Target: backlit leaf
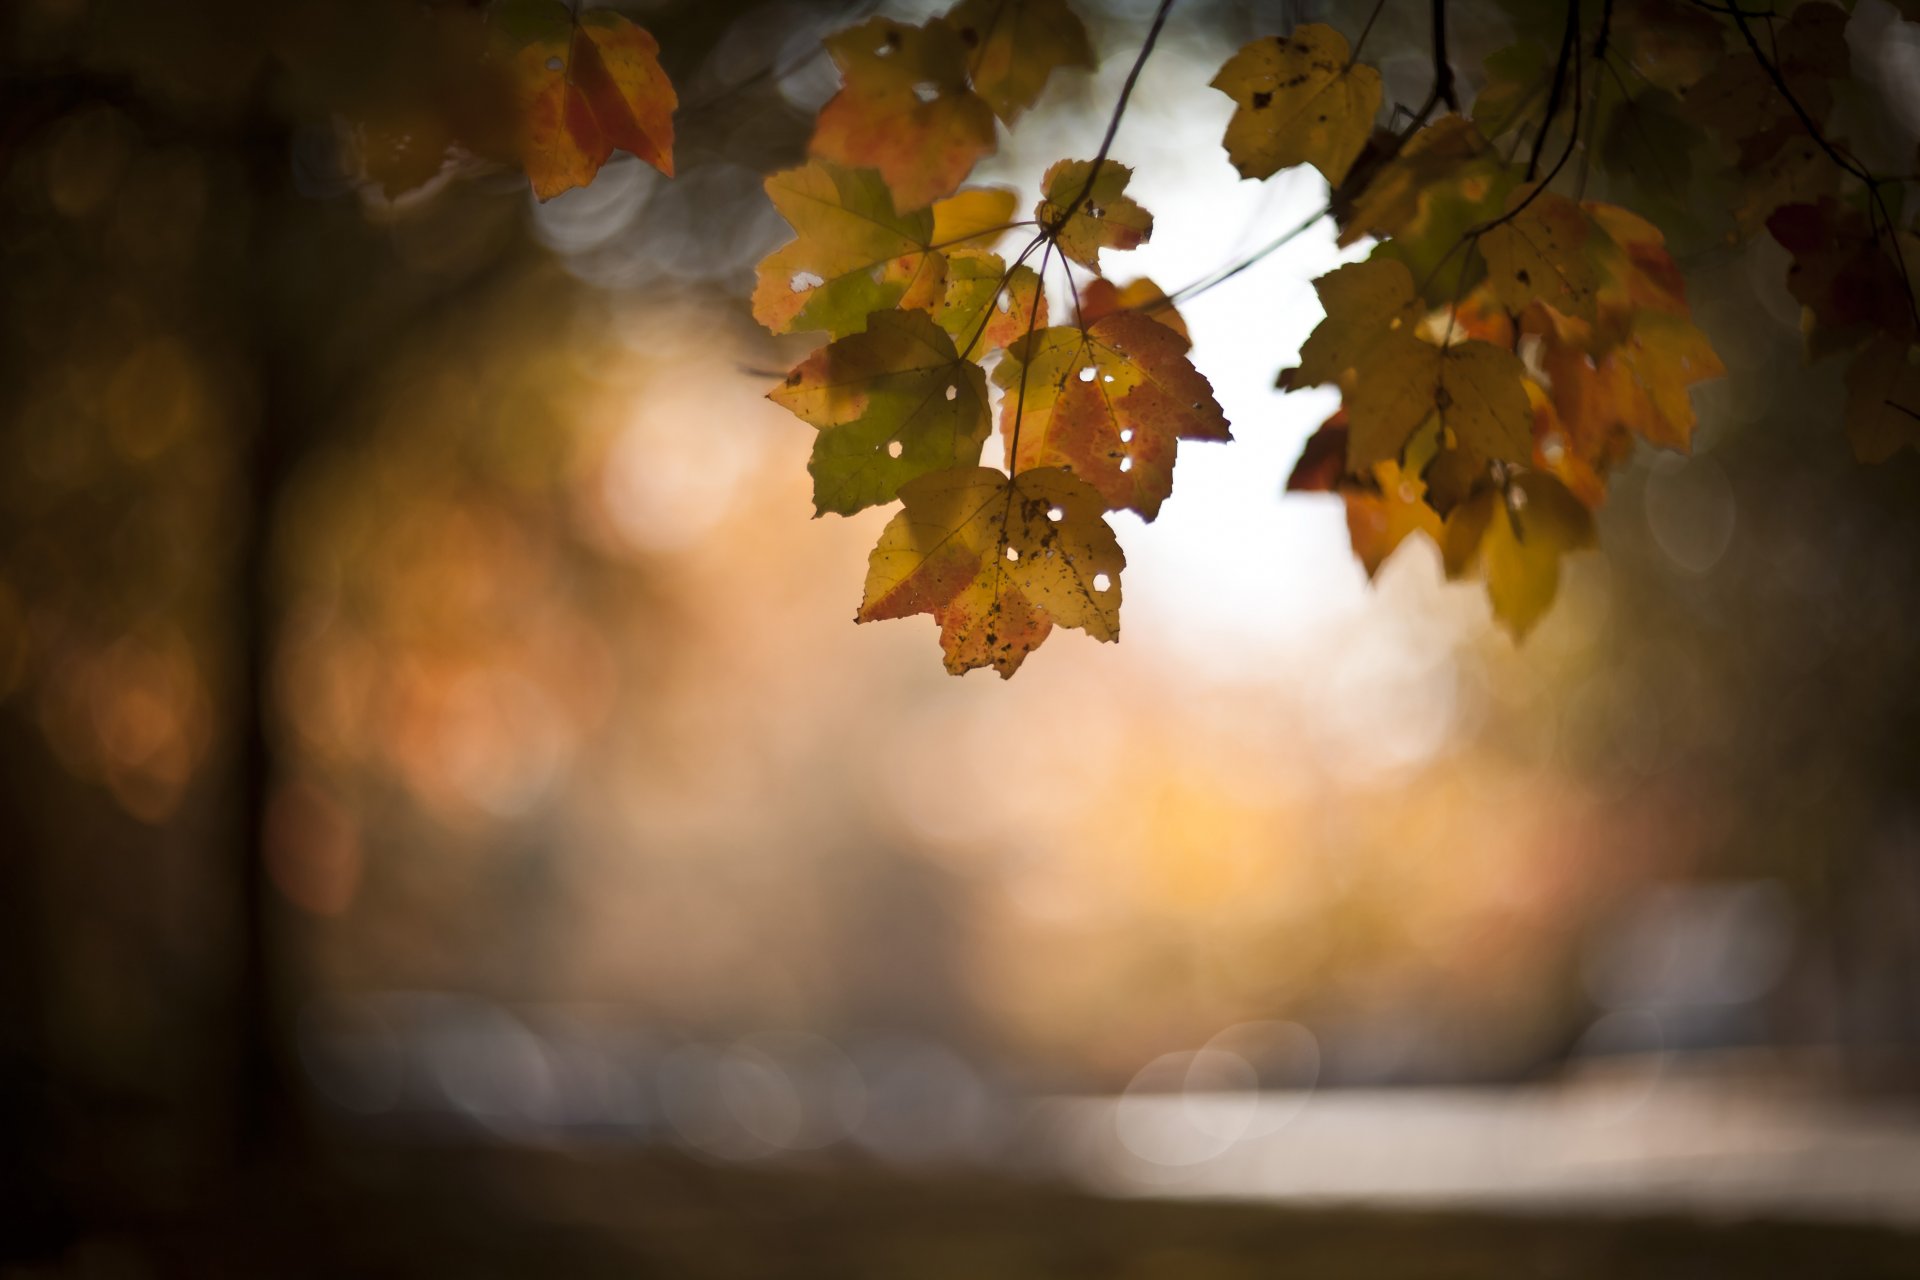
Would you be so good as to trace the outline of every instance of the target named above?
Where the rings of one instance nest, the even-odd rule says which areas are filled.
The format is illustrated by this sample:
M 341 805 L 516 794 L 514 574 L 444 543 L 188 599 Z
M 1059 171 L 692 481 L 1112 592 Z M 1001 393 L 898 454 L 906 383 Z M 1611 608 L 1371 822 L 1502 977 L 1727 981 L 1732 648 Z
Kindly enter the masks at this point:
M 965 46 L 953 28 L 939 18 L 917 27 L 881 17 L 829 37 L 825 43 L 843 77 L 843 87 L 820 111 L 809 147 L 811 155 L 843 165 L 872 167 L 883 176 L 899 208 L 916 210 L 957 189 L 979 158 L 995 150 L 995 119 L 987 104 L 968 87 Z
M 1291 372 L 1287 386 L 1294 388 L 1327 384 L 1350 385 L 1373 346 L 1385 338 L 1412 330 L 1426 310 L 1413 295 L 1412 279 L 1404 263 L 1378 256 L 1343 266 L 1313 281 L 1326 316 L 1302 344 L 1299 366 Z
M 984 372 L 977 365 L 960 359 L 948 334 L 922 312 L 894 310 L 875 313 L 864 331 L 833 342 L 804 360 L 769 397 L 820 430 L 809 466 L 814 481 L 816 512 L 846 514 L 891 501 L 903 484 L 923 474 L 976 463 L 990 427 Z
M 1524 368 L 1512 352 L 1480 340 L 1469 340 L 1442 347 L 1410 335 L 1390 338 L 1377 345 L 1345 398 L 1350 423 L 1349 467 L 1356 472 L 1398 456 L 1416 430 L 1431 417 L 1436 417 L 1449 446 L 1479 460 L 1523 461 L 1532 454 L 1531 415 L 1523 386 Z
M 1000 413 L 1010 469 L 1022 473 L 1032 468 L 1061 466 L 1095 486 L 1108 509 L 1132 508 L 1151 521 L 1171 490 L 1178 439 L 1229 440 L 1229 427 L 1208 383 L 1186 357 L 1187 339 L 1139 312 L 1119 310 L 1085 328 L 1059 327 L 1042 330 L 1013 344 L 995 371 L 994 382 L 1007 392 Z
M 1001 120 L 1011 126 L 1039 97 L 1055 68 L 1095 66 L 1093 52 L 1084 26 L 1064 0 L 962 0 L 946 17 L 968 50 L 967 63 L 973 87 Z
M 944 297 L 933 316 L 968 358 L 978 360 L 988 351 L 1006 347 L 1033 328 L 1044 328 L 1049 315 L 1037 272 L 1023 264 L 1009 272 L 999 254 L 963 248 L 948 254 Z
M 818 328 L 838 337 L 861 330 L 869 313 L 895 306 L 933 310 L 945 295 L 945 261 L 933 246 L 989 244 L 1011 215 L 1014 195 L 1002 189 L 968 189 L 927 209 L 898 213 L 889 189 L 876 171 L 815 162 L 770 176 L 764 185 L 773 203 L 799 235 L 761 262 L 752 304 L 756 320 L 777 334 Z
M 1509 310 L 1517 313 L 1536 299 L 1564 314 L 1592 321 L 1597 318 L 1598 295 L 1608 276 L 1608 259 L 1616 253 L 1609 239 L 1577 202 L 1553 192 L 1520 188 L 1509 201 L 1509 217 L 1480 236 L 1479 247 L 1487 262 L 1486 285 Z
M 1224 64 L 1211 83 L 1237 103 L 1224 139 L 1229 158 L 1243 177 L 1266 178 L 1280 169 L 1309 162 L 1333 184 L 1341 182 L 1365 144 L 1382 101 L 1381 79 L 1375 68 L 1353 63 L 1346 38 L 1327 25 L 1307 22 L 1290 35 L 1259 39 L 1245 46 Z
M 1097 278 L 1082 286 L 1079 293 L 1080 320 L 1083 325 L 1089 325 L 1106 316 L 1122 310 L 1138 311 L 1191 341 L 1191 337 L 1185 322 L 1162 289 L 1153 280 L 1143 277 L 1117 287 L 1106 278 Z
M 1066 257 L 1096 271 L 1100 270 L 1098 254 L 1102 248 L 1129 250 L 1146 241 L 1152 233 L 1153 216 L 1122 192 L 1131 178 L 1131 169 L 1111 160 L 1105 161 L 1089 185 L 1093 170 L 1092 161 L 1060 161 L 1049 168 L 1043 180 L 1043 197 L 1037 207 L 1035 217 L 1046 228 L 1059 223 L 1057 244 Z M 1068 209 L 1074 210 L 1061 224 L 1061 219 Z
M 522 161 L 537 197 L 543 201 L 571 188 L 587 185 L 616 149 L 629 151 L 670 176 L 673 172 L 673 113 L 677 104 L 676 93 L 658 62 L 658 46 L 650 34 L 617 12 L 598 8 L 574 15 L 564 4 L 539 5 L 522 16 L 534 38 L 519 48 L 512 61 L 522 116 Z
M 901 488 L 902 509 L 885 527 L 871 556 L 858 622 L 931 614 L 939 624 L 947 669 L 956 675 L 986 665 L 1009 677 L 1056 625 L 1080 628 L 1102 642 L 1118 638 L 1123 554 L 1103 516 L 1101 498 L 1090 486 L 1058 468 L 1029 471 L 1012 478 L 992 468 L 962 468 L 925 475 Z
M 1520 474 L 1507 491 L 1486 490 L 1455 510 L 1446 520 L 1442 537 L 1443 558 L 1449 577 L 1461 577 L 1477 568 L 1484 577 L 1495 616 L 1517 639 L 1522 639 L 1545 613 L 1557 591 L 1562 556 L 1594 544 L 1592 515 L 1556 478 L 1537 471 Z

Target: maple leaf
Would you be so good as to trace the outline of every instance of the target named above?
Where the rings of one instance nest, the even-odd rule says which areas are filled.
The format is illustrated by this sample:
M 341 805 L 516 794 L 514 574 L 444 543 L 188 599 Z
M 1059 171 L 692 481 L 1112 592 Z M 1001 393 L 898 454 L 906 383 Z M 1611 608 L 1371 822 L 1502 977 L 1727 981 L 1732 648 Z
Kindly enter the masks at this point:
M 1014 343 L 994 372 L 995 383 L 1008 393 L 1002 402 L 1001 423 L 1010 471 L 1059 465 L 1095 486 L 1109 509 L 1130 508 L 1152 521 L 1171 488 L 1178 439 L 1226 441 L 1229 427 L 1209 384 L 1186 357 L 1187 339 L 1139 312 L 1118 311 L 1082 328 L 1068 326 L 1041 330 Z
M 1856 456 L 1865 463 L 1884 462 L 1904 448 L 1920 449 L 1920 353 L 1910 343 L 1887 335 L 1877 335 L 1867 343 L 1846 373 L 1846 430 Z
M 973 88 L 1009 127 L 1038 99 L 1053 71 L 1062 67 L 1092 68 L 1096 63 L 1084 25 L 1063 0 L 963 0 L 946 17 L 968 50 L 967 64 Z
M 1506 490 L 1484 490 L 1453 511 L 1446 520 L 1441 539 L 1444 564 L 1449 578 L 1458 578 L 1478 569 L 1484 577 L 1495 617 L 1520 641 L 1550 606 L 1557 591 L 1562 556 L 1594 545 L 1592 513 L 1553 476 L 1531 471 L 1520 474 Z
M 944 296 L 933 316 L 968 358 L 976 358 L 993 349 L 1006 347 L 1033 328 L 1046 326 L 1047 306 L 1036 271 L 1022 264 L 1009 271 L 999 254 L 973 249 L 959 249 L 947 255 Z
M 769 176 L 764 185 L 773 204 L 799 233 L 795 240 L 775 251 L 760 264 L 752 302 L 755 319 L 775 334 L 818 328 L 837 338 L 861 330 L 869 314 L 897 305 L 931 310 L 943 298 L 945 260 L 935 248 L 988 242 L 1011 218 L 1014 195 L 1003 189 L 969 189 L 926 209 L 898 213 L 891 192 L 877 171 L 816 162 Z
M 1101 641 L 1117 640 L 1124 555 L 1103 516 L 1099 493 L 1065 471 L 1048 467 L 1013 476 L 985 467 L 936 472 L 906 484 L 899 493 L 904 508 L 884 528 L 872 553 L 857 622 L 866 622 L 929 613 L 939 622 L 946 667 L 954 675 L 989 665 L 1008 678 L 1057 625 L 1079 628 Z
M 1056 243 L 1069 259 L 1098 272 L 1100 248 L 1131 249 L 1151 238 L 1153 216 L 1122 193 L 1132 176 L 1129 167 L 1110 160 L 1103 161 L 1096 177 L 1091 162 L 1061 160 L 1049 168 L 1043 179 L 1043 195 L 1034 215 L 1043 227 L 1057 228 Z
M 1382 461 L 1373 467 L 1373 484 L 1366 488 L 1355 486 L 1343 490 L 1350 543 L 1370 579 L 1387 559 L 1410 535 L 1424 534 L 1438 546 L 1444 537 L 1441 517 L 1425 500 L 1426 484 L 1393 461 Z
M 1223 140 L 1230 160 L 1243 177 L 1264 179 L 1282 168 L 1310 162 L 1334 186 L 1340 183 L 1365 145 L 1383 97 L 1378 70 L 1354 63 L 1345 37 L 1324 23 L 1298 25 L 1291 36 L 1277 36 L 1248 43 L 1225 63 L 1210 84 L 1237 103 Z
M 890 310 L 874 313 L 864 331 L 829 344 L 803 361 L 769 397 L 820 430 L 808 468 L 815 480 L 816 514 L 847 514 L 892 500 L 903 484 L 928 473 L 977 462 L 990 426 L 984 371 L 960 358 L 949 335 L 921 311 Z
M 1566 315 L 1596 321 L 1599 293 L 1610 276 L 1610 259 L 1618 254 L 1610 239 L 1578 203 L 1556 193 L 1523 186 L 1510 197 L 1507 217 L 1480 236 L 1479 247 L 1487 263 L 1487 286 L 1501 303 L 1516 314 L 1536 299 Z
M 1413 434 L 1428 418 L 1437 416 L 1449 445 L 1477 460 L 1524 460 L 1531 454 L 1531 418 L 1522 384 L 1525 368 L 1511 351 L 1473 338 L 1440 345 L 1417 334 L 1424 312 L 1405 264 L 1378 254 L 1364 263 L 1350 264 L 1314 281 L 1327 315 L 1302 347 L 1301 364 L 1288 384 L 1295 387 L 1331 382 L 1340 386 L 1348 417 L 1350 470 L 1361 474 L 1378 462 L 1396 458 Z
M 658 45 L 650 34 L 619 13 L 598 8 L 577 14 L 562 3 L 515 5 L 503 24 L 524 40 L 511 61 L 522 118 L 521 158 L 537 198 L 544 201 L 567 190 L 589 184 L 616 149 L 629 151 L 671 177 L 673 170 L 673 116 L 678 97 L 658 61 Z
M 1121 311 L 1138 311 L 1191 341 L 1191 337 L 1185 322 L 1162 289 L 1153 280 L 1143 277 L 1118 287 L 1102 276 L 1089 282 L 1079 291 L 1079 320 L 1085 327 L 1108 315 Z
M 1374 344 L 1387 334 L 1409 331 L 1421 320 L 1425 310 L 1412 296 L 1411 277 L 1403 263 L 1378 256 L 1342 266 L 1312 282 L 1326 316 L 1302 344 L 1299 363 L 1285 379 L 1289 389 L 1325 384 L 1350 385 Z
M 916 28 L 882 17 L 829 37 L 825 44 L 843 76 L 843 88 L 820 110 L 808 151 L 814 156 L 840 164 L 876 168 L 891 189 L 898 208 L 916 209 L 956 190 L 978 159 L 996 149 L 994 116 L 987 104 L 968 87 L 965 46 L 953 28 L 938 18 Z

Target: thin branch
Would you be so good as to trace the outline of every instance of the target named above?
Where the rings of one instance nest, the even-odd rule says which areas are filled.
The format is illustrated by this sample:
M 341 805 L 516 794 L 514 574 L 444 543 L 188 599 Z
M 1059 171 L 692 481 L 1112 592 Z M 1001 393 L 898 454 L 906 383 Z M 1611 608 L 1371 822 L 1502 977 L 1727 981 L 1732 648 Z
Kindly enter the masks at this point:
M 1330 213 L 1332 206 L 1324 206 L 1307 219 L 1231 265 L 1219 269 L 1175 291 L 1166 297 L 1141 308 L 1144 312 L 1159 309 L 1190 300 L 1238 275 L 1304 233 Z
M 1537 172 L 1538 166 L 1552 123 L 1559 111 L 1566 84 L 1570 62 L 1576 51 L 1578 22 L 1578 0 L 1570 0 L 1550 90 L 1545 117 L 1531 150 L 1526 171 L 1527 180 L 1532 180 Z
M 1352 45 L 1348 62 L 1343 70 L 1349 70 L 1356 64 L 1362 50 L 1384 6 L 1385 0 L 1376 1 L 1362 29 Z
M 1101 143 L 1089 170 L 1087 179 L 1080 192 L 1056 217 L 1051 224 L 1050 231 L 1054 236 L 1090 198 L 1093 187 L 1106 160 L 1140 74 L 1162 31 L 1175 0 L 1161 0 L 1142 46 L 1127 76 Z
M 1433 93 L 1456 114 L 1460 109 L 1452 69 L 1448 59 L 1446 23 L 1447 0 L 1430 0 L 1433 63 L 1435 79 Z

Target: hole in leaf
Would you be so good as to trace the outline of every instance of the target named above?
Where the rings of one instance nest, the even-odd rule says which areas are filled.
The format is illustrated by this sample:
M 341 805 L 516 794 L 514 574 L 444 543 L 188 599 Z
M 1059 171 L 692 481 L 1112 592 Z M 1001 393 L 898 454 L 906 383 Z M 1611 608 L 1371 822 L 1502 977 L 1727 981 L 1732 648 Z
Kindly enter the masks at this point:
M 1087 367 L 1079 370 L 1078 377 L 1081 382 L 1086 383 L 1093 381 L 1095 374 L 1095 370 L 1091 367 Z
M 1111 579 L 1105 572 L 1095 574 L 1092 584 L 1095 591 L 1104 593 L 1111 588 Z
M 1047 517 L 1050 521 L 1057 522 L 1063 519 L 1065 513 L 1062 507 L 1057 505 L 1050 508 L 1047 513 Z
M 1008 560 L 1017 562 L 1020 558 L 1019 550 L 1009 545 L 1006 549 L 1006 556 Z
M 945 393 L 945 399 L 950 402 L 955 400 L 958 394 L 957 385 L 949 385 Z
M 889 457 L 897 459 L 901 456 L 903 449 L 901 442 L 897 440 L 887 442 L 886 451 Z
M 880 58 L 885 58 L 890 56 L 893 51 L 893 46 L 892 42 L 894 38 L 893 34 L 889 32 L 888 41 L 875 49 L 874 56 Z
M 564 64 L 561 58 L 557 56 L 551 56 L 546 61 L 545 66 L 548 71 L 559 71 L 563 69 Z
M 1123 428 L 1119 434 L 1119 438 L 1124 444 L 1132 441 L 1134 437 L 1134 432 L 1132 428 Z
M 824 278 L 810 271 L 795 272 L 790 281 L 790 289 L 797 294 L 825 284 Z
M 1115 381 L 1114 375 L 1109 374 L 1105 374 L 1102 379 L 1103 383 L 1110 384 Z
M 1133 466 L 1133 460 L 1130 455 L 1122 458 L 1119 469 L 1123 473 L 1130 472 Z
M 1003 292 L 996 297 L 995 303 L 997 310 L 1003 314 L 1009 313 L 1011 309 L 1011 298 Z
M 913 90 L 916 97 L 923 103 L 931 103 L 941 95 L 938 86 L 930 82 L 922 82 L 915 85 Z

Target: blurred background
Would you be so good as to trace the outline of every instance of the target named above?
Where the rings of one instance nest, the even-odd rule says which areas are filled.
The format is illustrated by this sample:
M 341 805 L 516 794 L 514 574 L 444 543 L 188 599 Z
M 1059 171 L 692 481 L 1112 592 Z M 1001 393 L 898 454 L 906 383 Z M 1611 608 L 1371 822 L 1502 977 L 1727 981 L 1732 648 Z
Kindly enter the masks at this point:
M 1115 519 L 1129 562 L 1121 644 L 1061 632 L 1010 681 L 943 674 L 930 619 L 853 626 L 866 554 L 887 513 L 809 520 L 808 429 L 761 397 L 813 344 L 764 336 L 746 312 L 754 264 L 789 235 L 759 182 L 797 159 L 835 76 L 817 41 L 876 6 L 640 4 L 681 93 L 677 179 L 619 159 L 591 186 L 536 206 L 521 176 L 473 165 L 396 196 L 367 175 L 371 149 L 429 145 L 445 102 L 437 23 L 461 6 L 21 0 L 0 44 L 0 1145 L 0 1273 L 10 1276 L 416 1274 L 1188 1276 L 1464 1274 L 1920 1274 L 1920 673 L 1920 461 L 1857 466 L 1839 429 L 1840 361 L 1806 366 L 1783 253 L 1769 238 L 1730 247 L 1700 200 L 1666 224 L 1728 378 L 1699 389 L 1696 453 L 1635 457 L 1543 625 L 1517 647 L 1421 541 L 1366 581 L 1335 498 L 1280 490 L 1332 395 L 1271 390 L 1320 314 L 1309 282 L 1340 259 L 1324 226 L 1182 308 L 1237 443 L 1187 446 L 1160 520 Z M 1113 268 L 1175 289 L 1233 262 L 1323 203 L 1312 173 L 1240 183 L 1217 144 L 1231 105 L 1205 83 L 1232 48 L 1330 6 L 1195 0 L 1178 8 L 1115 142 L 1158 238 Z M 975 177 L 1033 194 L 1052 159 L 1092 154 L 1153 6 L 1084 2 L 1102 68 L 1057 75 L 1039 109 Z M 1387 5 L 1369 45 L 1398 101 L 1425 93 L 1425 6 Z M 1855 19 L 1855 75 L 1920 101 L 1920 46 L 1870 39 L 1887 5 L 1864 0 Z M 1501 10 L 1455 6 L 1461 74 L 1507 37 Z

